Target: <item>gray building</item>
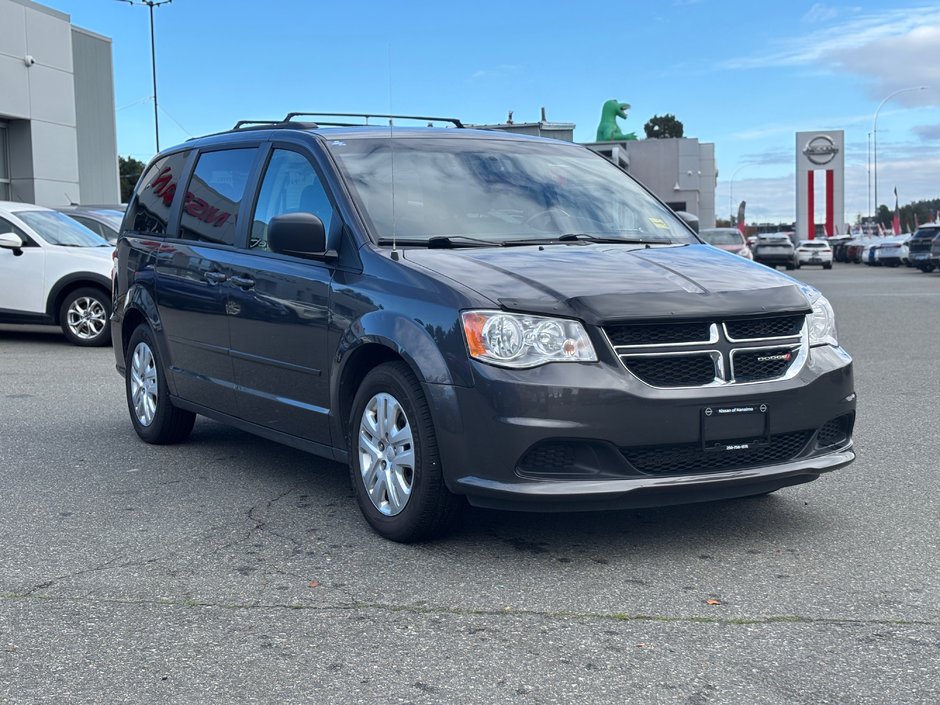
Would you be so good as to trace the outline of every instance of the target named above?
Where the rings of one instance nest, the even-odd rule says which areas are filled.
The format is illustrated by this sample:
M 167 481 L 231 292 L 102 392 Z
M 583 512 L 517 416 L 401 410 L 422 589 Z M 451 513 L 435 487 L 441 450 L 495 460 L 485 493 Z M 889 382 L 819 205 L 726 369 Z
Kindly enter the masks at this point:
M 118 203 L 120 197 L 117 152 L 111 39 L 71 25 L 68 15 L 27 0 L 0 0 L 0 199 L 54 206 L 72 203 Z
M 697 216 L 701 228 L 714 227 L 716 222 L 715 199 L 717 176 L 713 143 L 702 143 L 696 138 L 667 138 L 616 142 L 590 143 L 584 145 L 612 160 L 626 170 L 675 211 L 684 211 Z

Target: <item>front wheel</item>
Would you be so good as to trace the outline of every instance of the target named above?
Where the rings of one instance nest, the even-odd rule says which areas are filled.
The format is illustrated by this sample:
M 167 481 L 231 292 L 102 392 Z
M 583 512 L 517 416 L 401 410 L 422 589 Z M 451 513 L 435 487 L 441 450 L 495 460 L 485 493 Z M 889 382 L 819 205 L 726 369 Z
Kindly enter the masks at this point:
M 438 535 L 450 524 L 459 506 L 457 497 L 450 493 L 444 482 L 436 438 L 429 407 L 418 380 L 408 366 L 401 362 L 389 362 L 376 367 L 366 376 L 356 394 L 347 431 L 351 478 L 359 506 L 365 518 L 375 531 L 386 538 L 399 542 L 412 542 Z
M 150 444 L 172 444 L 185 440 L 191 432 L 195 421 L 195 414 L 175 407 L 170 400 L 164 368 L 149 328 L 142 324 L 135 329 L 128 344 L 125 361 L 125 382 L 127 403 L 134 429 L 140 438 Z
M 89 347 L 103 346 L 110 343 L 110 324 L 111 304 L 110 297 L 101 290 L 90 287 L 84 287 L 71 292 L 64 298 L 59 311 L 59 323 L 66 338 L 75 345 Z

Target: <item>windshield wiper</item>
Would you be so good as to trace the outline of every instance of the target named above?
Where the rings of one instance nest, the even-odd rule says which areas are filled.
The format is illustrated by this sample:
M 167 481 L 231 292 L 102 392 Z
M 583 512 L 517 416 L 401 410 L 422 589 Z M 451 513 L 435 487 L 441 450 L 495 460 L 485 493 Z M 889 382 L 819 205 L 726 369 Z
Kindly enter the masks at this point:
M 503 243 L 507 246 L 537 245 L 552 244 L 563 244 L 571 242 L 577 242 L 611 244 L 669 245 L 678 244 L 669 241 L 631 238 L 611 237 L 596 236 L 585 233 L 566 233 L 553 238 L 541 239 L 509 240 Z
M 448 236 L 434 236 L 427 239 L 403 238 L 379 238 L 378 245 L 393 245 L 391 244 L 425 246 L 429 249 L 445 249 L 465 247 L 498 247 L 503 246 L 504 242 L 487 240 L 459 235 L 452 235 Z

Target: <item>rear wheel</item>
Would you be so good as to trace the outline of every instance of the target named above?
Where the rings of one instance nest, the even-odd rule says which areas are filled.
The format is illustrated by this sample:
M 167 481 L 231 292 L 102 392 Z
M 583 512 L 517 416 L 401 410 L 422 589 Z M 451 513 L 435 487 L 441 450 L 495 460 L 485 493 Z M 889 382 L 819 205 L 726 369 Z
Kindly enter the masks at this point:
M 110 343 L 110 324 L 111 304 L 110 297 L 101 290 L 90 287 L 84 287 L 71 292 L 64 298 L 59 311 L 59 323 L 67 339 L 73 344 L 86 347 L 103 346 Z
M 827 263 L 823 265 L 823 268 L 827 270 L 831 270 L 833 267 L 832 263 Z
M 401 362 L 389 362 L 376 367 L 366 376 L 356 394 L 347 432 L 351 479 L 361 511 L 374 530 L 386 538 L 400 542 L 418 541 L 441 533 L 451 522 L 459 506 L 459 498 L 450 493 L 444 482 L 436 438 L 429 407 L 417 378 L 407 365 Z
M 125 382 L 127 403 L 134 429 L 141 439 L 152 444 L 173 444 L 185 440 L 191 432 L 195 421 L 195 414 L 175 407 L 170 399 L 163 365 L 149 328 L 142 324 L 136 328 L 130 339 L 125 358 Z

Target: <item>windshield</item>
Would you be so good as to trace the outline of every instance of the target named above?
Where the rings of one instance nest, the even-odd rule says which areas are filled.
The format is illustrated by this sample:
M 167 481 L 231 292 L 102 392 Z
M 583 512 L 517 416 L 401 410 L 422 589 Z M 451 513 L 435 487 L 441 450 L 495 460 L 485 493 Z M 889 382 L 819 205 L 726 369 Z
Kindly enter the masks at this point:
M 354 195 L 379 240 L 392 238 L 423 243 L 434 237 L 460 237 L 495 243 L 529 240 L 547 241 L 566 235 L 656 243 L 697 243 L 696 239 L 674 214 L 606 160 L 582 148 L 560 143 L 518 141 L 505 139 L 401 138 L 338 139 L 328 142 Z
M 739 231 L 732 229 L 706 229 L 699 232 L 700 237 L 708 243 L 714 245 L 732 245 L 743 246 L 744 242 L 743 237 Z
M 54 245 L 77 247 L 109 247 L 109 243 L 98 235 L 64 214 L 54 211 L 28 210 L 13 213 L 40 235 L 45 242 Z

